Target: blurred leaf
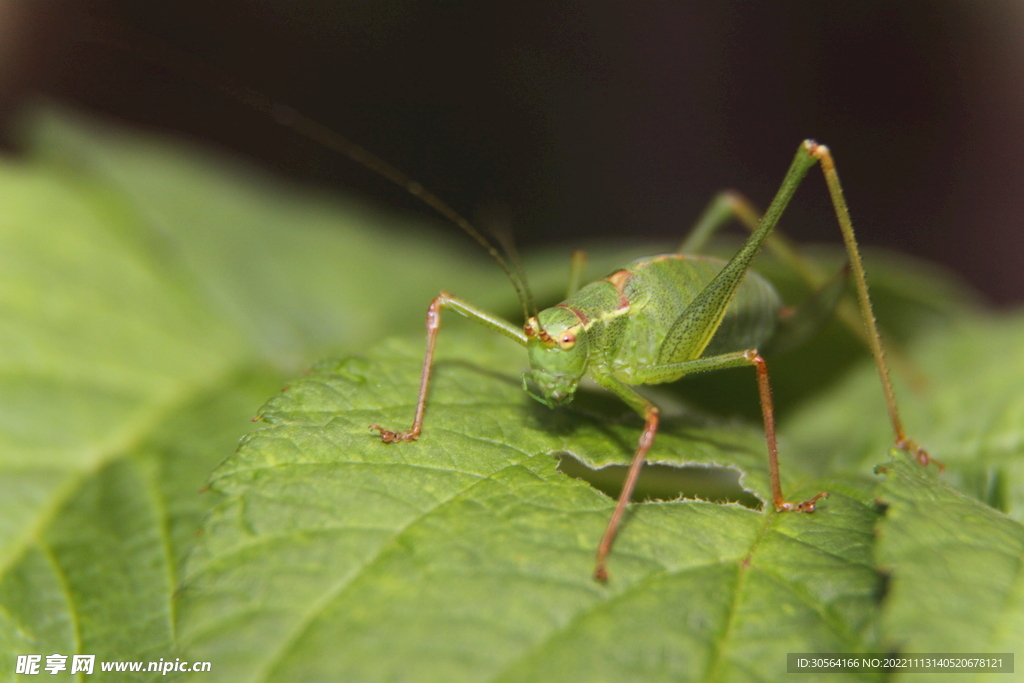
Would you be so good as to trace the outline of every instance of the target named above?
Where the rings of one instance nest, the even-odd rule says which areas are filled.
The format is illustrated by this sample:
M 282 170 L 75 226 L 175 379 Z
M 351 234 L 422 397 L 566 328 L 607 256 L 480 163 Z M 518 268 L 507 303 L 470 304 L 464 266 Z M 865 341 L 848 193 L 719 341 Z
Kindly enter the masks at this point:
M 1024 526 L 950 488 L 932 468 L 926 470 L 899 453 L 883 468 L 886 478 L 879 497 L 889 507 L 879 525 L 879 539 L 876 551 L 877 562 L 890 573 L 888 596 L 881 621 L 885 645 L 903 652 L 926 653 L 1021 653 L 1024 647 Z M 950 681 L 987 680 L 991 674 L 942 674 L 934 674 L 934 680 Z M 921 674 L 909 674 L 897 680 L 924 680 Z
M 442 337 L 425 430 L 418 442 L 387 445 L 366 428 L 372 421 L 399 428 L 411 420 L 423 345 L 394 340 L 365 355 L 321 363 L 260 411 L 269 428 L 253 433 L 215 475 L 213 485 L 225 498 L 209 519 L 197 551 L 189 561 L 181 607 L 181 635 L 191 658 L 217 661 L 213 681 L 344 680 L 376 681 L 762 680 L 784 672 L 786 651 L 863 651 L 872 647 L 878 578 L 870 562 L 874 505 L 836 492 L 815 515 L 763 513 L 732 505 L 685 501 L 635 505 L 611 555 L 611 582 L 605 587 L 591 579 L 594 551 L 615 501 L 556 470 L 555 454 L 564 450 L 591 464 L 628 461 L 642 425 L 619 405 L 549 410 L 528 399 L 518 386 L 523 350 L 504 339 L 449 331 Z M 685 414 L 666 421 L 652 454 L 654 460 L 742 465 L 755 489 L 765 495 L 763 436 L 754 428 Z
M 160 483 L 160 463 L 147 455 L 163 425 L 184 413 L 211 391 L 231 389 L 231 376 L 255 358 L 246 343 L 160 267 L 154 254 L 118 233 L 128 228 L 97 195 L 82 191 L 77 182 L 41 167 L 7 164 L 0 168 L 0 305 L 0 378 L 4 407 L 0 414 L 0 639 L 6 662 L 16 653 L 94 653 L 101 657 L 161 656 L 173 646 L 174 624 L 169 599 L 176 573 L 166 529 L 179 526 L 161 494 L 186 481 L 195 496 L 203 477 L 189 476 L 171 460 L 165 464 L 182 475 Z M 195 454 L 200 473 L 218 461 L 201 451 Z M 228 446 L 240 431 L 236 426 L 228 438 L 215 445 Z

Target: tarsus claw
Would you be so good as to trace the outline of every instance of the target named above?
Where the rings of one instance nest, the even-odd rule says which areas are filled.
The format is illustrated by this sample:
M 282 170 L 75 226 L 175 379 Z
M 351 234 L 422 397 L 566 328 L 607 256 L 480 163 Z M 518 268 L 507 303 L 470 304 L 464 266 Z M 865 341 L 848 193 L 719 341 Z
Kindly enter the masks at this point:
M 384 443 L 394 443 L 408 441 L 413 441 L 416 439 L 416 435 L 412 431 L 399 432 L 387 430 L 377 425 L 370 425 L 370 429 L 373 429 L 379 431 L 381 438 Z
M 930 464 L 935 464 L 939 469 L 940 473 L 945 471 L 945 467 L 943 463 L 936 459 L 931 457 L 925 449 L 916 445 L 914 441 L 907 439 L 896 442 L 897 447 L 903 450 L 916 459 L 920 465 L 926 467 Z
M 816 510 L 816 503 L 819 499 L 828 498 L 828 492 L 821 492 L 809 500 L 799 503 L 792 503 L 786 502 L 781 505 L 777 506 L 777 511 L 782 512 L 801 512 L 810 513 Z

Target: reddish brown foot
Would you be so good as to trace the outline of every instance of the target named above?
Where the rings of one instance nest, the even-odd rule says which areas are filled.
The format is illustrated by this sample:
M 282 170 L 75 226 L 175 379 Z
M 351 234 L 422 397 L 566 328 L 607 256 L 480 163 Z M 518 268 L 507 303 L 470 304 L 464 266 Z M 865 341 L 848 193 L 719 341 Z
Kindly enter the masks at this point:
M 801 512 L 810 513 L 815 511 L 816 507 L 816 502 L 820 499 L 827 498 L 828 492 L 821 492 L 809 500 L 799 503 L 795 503 L 785 502 L 776 506 L 777 511 L 782 512 Z
M 384 443 L 391 443 L 415 441 L 419 436 L 412 431 L 397 432 L 385 429 L 377 425 L 371 425 L 370 428 L 379 431 L 381 438 Z
M 897 442 L 897 447 L 914 457 L 920 465 L 926 467 L 930 464 L 935 464 L 939 469 L 940 473 L 945 472 L 945 465 L 940 461 L 931 457 L 926 450 L 918 446 L 911 439 Z
M 598 582 L 603 584 L 607 583 L 608 579 L 608 574 L 605 566 L 602 564 L 596 567 L 594 573 L 594 579 Z

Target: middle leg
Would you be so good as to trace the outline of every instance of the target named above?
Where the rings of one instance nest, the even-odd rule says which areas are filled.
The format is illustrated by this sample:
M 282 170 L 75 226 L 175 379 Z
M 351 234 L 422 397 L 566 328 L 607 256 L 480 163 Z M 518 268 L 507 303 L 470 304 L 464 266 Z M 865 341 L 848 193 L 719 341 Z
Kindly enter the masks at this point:
M 827 496 L 825 492 L 819 493 L 809 500 L 797 503 L 788 502 L 782 493 L 772 396 L 768 374 L 767 365 L 756 349 L 748 350 L 675 363 L 649 367 L 641 371 L 634 379 L 639 383 L 656 383 L 674 380 L 687 374 L 750 365 L 756 367 L 758 387 L 769 463 L 769 474 L 773 505 L 777 511 L 790 511 L 813 512 L 817 500 Z

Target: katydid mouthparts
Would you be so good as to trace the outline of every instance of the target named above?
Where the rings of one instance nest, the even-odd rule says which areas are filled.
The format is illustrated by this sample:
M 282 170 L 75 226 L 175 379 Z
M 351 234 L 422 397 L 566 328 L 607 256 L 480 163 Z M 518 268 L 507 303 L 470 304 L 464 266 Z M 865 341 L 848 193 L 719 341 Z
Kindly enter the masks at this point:
M 508 276 L 518 296 L 526 322 L 522 327 L 479 309 L 462 299 L 442 291 L 428 306 L 426 350 L 413 423 L 408 430 L 398 431 L 371 424 L 385 444 L 413 441 L 421 437 L 434 352 L 443 309 L 451 310 L 525 346 L 531 369 L 522 376 L 525 392 L 551 408 L 570 402 L 584 375 L 620 398 L 643 418 L 644 425 L 618 501 L 596 550 L 594 579 L 608 581 L 607 560 L 642 466 L 658 432 L 660 408 L 633 388 L 637 385 L 672 382 L 689 374 L 741 366 L 755 367 L 768 456 L 772 504 L 778 512 L 813 512 L 826 491 L 798 503 L 785 499 L 780 483 L 773 406 L 767 366 L 758 349 L 790 347 L 810 336 L 838 304 L 851 273 L 863 328 L 854 330 L 868 346 L 876 364 L 894 435 L 894 444 L 926 466 L 932 459 L 903 430 L 849 213 L 830 150 L 810 139 L 801 143 L 779 189 L 764 215 L 760 217 L 748 202 L 735 192 L 723 192 L 712 201 L 678 252 L 637 259 L 598 281 L 579 287 L 585 257 L 578 251 L 572 258 L 567 299 L 539 312 L 514 252 L 504 244 L 504 253 L 453 209 L 401 171 L 338 134 L 284 106 L 270 108 L 277 121 L 349 157 L 399 185 L 460 227 L 489 252 Z M 804 177 L 815 164 L 821 166 L 849 260 L 839 275 L 824 283 L 798 308 L 784 307 L 772 285 L 749 267 L 763 246 L 786 245 L 772 232 Z M 735 218 L 753 230 L 739 251 L 728 261 L 696 253 L 715 232 Z

